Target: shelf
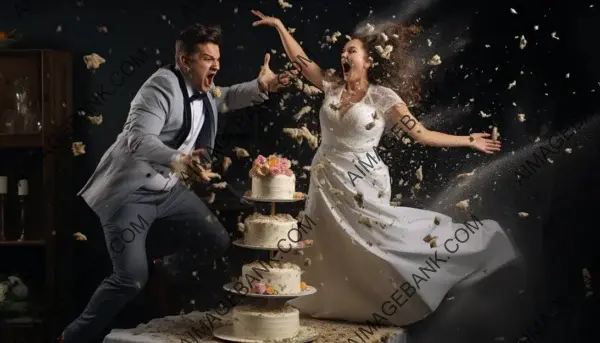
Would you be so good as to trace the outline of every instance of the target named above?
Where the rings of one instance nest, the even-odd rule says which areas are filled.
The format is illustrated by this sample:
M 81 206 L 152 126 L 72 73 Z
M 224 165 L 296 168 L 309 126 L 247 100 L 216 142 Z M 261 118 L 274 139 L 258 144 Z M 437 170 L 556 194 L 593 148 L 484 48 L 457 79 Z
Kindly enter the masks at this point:
M 33 296 L 27 313 L 0 313 L 0 343 L 40 343 L 53 341 L 59 323 L 65 320 L 66 315 L 74 304 L 69 296 L 69 285 L 73 282 L 70 265 L 58 266 L 62 261 L 69 262 L 73 252 L 71 247 L 58 246 L 55 235 L 59 232 L 69 232 L 68 227 L 74 224 L 69 215 L 72 211 L 73 195 L 60 191 L 68 188 L 73 176 L 73 160 L 59 156 L 48 158 L 47 152 L 54 152 L 64 139 L 73 132 L 73 65 L 73 56 L 70 52 L 35 49 L 17 50 L 0 50 L 0 73 L 2 77 L 0 84 L 0 114 L 14 106 L 10 105 L 14 81 L 26 77 L 29 83 L 30 100 L 42 128 L 41 132 L 21 132 L 21 127 L 14 123 L 15 133 L 7 133 L 4 122 L 0 123 L 0 160 L 16 162 L 2 163 L 1 174 L 10 177 L 8 212 L 18 214 L 20 209 L 15 198 L 18 178 L 24 176 L 30 179 L 29 188 L 38 191 L 31 196 L 26 226 L 26 241 L 17 241 L 20 232 L 19 217 L 8 220 L 6 232 L 10 241 L 0 241 L 0 255 L 3 259 L 3 271 L 16 273 L 31 280 L 28 285 Z M 17 258 L 14 254 L 26 256 L 31 258 Z
M 5 148 L 38 148 L 43 146 L 43 137 L 42 133 L 35 133 L 31 134 L 0 134 L 0 149 Z
M 4 319 L 0 318 L 0 327 L 4 326 L 23 327 L 34 327 L 34 326 L 42 324 L 43 322 L 42 320 L 37 318 L 25 316 L 21 317 L 16 317 L 8 319 Z
M 47 243 L 43 240 L 26 240 L 22 241 L 12 240 L 8 240 L 4 241 L 0 241 L 0 247 L 5 246 L 43 246 Z

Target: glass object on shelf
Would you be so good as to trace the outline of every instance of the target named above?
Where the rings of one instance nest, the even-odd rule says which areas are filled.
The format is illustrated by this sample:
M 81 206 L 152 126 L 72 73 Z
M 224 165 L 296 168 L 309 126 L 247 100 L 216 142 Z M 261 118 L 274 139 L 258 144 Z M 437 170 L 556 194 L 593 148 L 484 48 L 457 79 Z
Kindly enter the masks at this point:
M 2 114 L 1 120 L 0 133 L 5 134 L 14 134 L 18 119 L 18 116 L 17 111 L 13 110 L 5 110 Z
M 32 100 L 31 95 L 30 83 L 28 77 L 25 77 L 14 80 L 13 85 L 12 94 L 14 102 L 14 108 L 17 113 L 17 120 L 15 132 L 20 133 L 36 133 L 40 132 L 41 127 L 38 123 L 38 114 L 36 110 L 36 107 Z
M 6 227 L 5 226 L 5 199 L 7 194 L 8 186 L 8 176 L 0 176 L 0 241 L 6 241 L 5 231 Z

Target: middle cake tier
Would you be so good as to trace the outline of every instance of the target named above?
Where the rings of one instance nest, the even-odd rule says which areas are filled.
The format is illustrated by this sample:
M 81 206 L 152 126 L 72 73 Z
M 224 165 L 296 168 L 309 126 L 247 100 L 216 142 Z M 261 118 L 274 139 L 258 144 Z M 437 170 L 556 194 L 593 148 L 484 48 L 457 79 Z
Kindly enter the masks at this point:
M 246 218 L 244 222 L 244 244 L 261 247 L 268 247 L 272 248 L 287 247 L 291 244 L 297 243 L 301 237 L 298 228 L 297 220 L 288 214 L 265 215 L 258 213 L 254 213 Z
M 306 289 L 307 285 L 301 281 L 302 270 L 298 265 L 288 262 L 272 261 L 257 261 L 243 265 L 242 270 L 242 275 L 240 279 L 243 285 L 247 287 L 250 293 L 275 295 L 296 294 L 300 293 Z

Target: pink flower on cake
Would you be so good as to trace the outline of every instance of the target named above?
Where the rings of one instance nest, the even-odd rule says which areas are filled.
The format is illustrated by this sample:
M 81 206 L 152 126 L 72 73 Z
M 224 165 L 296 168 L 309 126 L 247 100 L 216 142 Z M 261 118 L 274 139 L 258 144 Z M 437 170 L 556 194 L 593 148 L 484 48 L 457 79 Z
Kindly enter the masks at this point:
M 283 158 L 281 159 L 282 169 L 286 170 L 284 169 L 290 169 L 291 167 L 291 163 L 287 158 Z
M 272 176 L 276 176 L 281 174 L 281 168 L 277 166 L 274 166 L 270 168 L 270 173 Z
M 254 162 L 256 164 L 263 164 L 267 162 L 267 159 L 262 155 L 258 155 Z
M 273 154 L 266 157 L 262 155 L 258 155 L 253 162 L 253 166 L 250 172 L 250 176 L 275 176 L 280 175 L 293 176 L 293 171 L 289 168 L 291 168 L 291 162 L 286 158 L 280 157 Z
M 252 293 L 261 294 L 263 294 L 265 291 L 266 293 L 267 288 L 265 284 L 261 282 L 256 282 L 252 283 Z

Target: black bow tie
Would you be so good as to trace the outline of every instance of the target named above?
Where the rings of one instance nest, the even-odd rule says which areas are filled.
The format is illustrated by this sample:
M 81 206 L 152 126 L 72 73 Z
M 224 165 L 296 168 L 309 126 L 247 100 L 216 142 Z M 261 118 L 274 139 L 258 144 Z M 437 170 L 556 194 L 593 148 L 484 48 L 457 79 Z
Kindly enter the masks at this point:
M 203 100 L 203 98 L 207 97 L 207 93 L 203 93 L 199 91 L 194 91 L 192 95 L 189 100 L 192 102 L 198 100 Z

